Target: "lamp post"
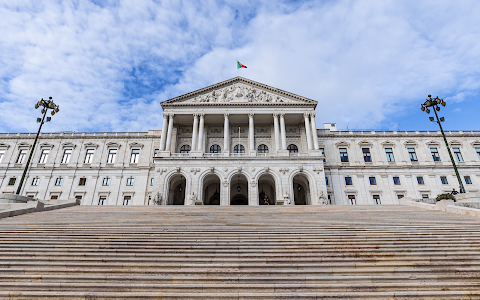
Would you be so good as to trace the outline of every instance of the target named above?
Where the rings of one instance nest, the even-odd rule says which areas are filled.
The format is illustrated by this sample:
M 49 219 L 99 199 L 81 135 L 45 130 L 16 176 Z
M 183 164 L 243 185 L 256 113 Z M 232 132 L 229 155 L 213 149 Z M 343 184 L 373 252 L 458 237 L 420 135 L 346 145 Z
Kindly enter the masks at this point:
M 27 161 L 23 174 L 16 192 L 17 195 L 19 195 L 22 188 L 23 183 L 35 148 L 41 129 L 44 123 L 46 118 L 46 122 L 50 122 L 51 117 L 45 117 L 49 109 L 52 109 L 51 114 L 52 116 L 59 112 L 59 106 L 54 103 L 51 96 L 48 101 L 43 99 L 43 98 L 34 105 L 37 110 L 40 107 L 42 107 L 41 113 L 43 114 L 43 118 L 37 118 L 37 122 L 41 124 L 40 125 L 34 142 Z
M 441 123 L 445 121 L 444 117 L 439 118 L 437 112 L 440 111 L 440 106 L 446 107 L 446 103 L 443 99 L 437 98 L 439 97 L 433 98 L 429 95 L 425 102 L 421 106 L 421 110 L 424 111 L 428 114 L 430 113 L 430 107 L 432 108 L 435 114 L 436 120 L 432 117 L 429 117 L 430 121 L 438 123 L 447 149 L 453 166 L 455 171 L 456 175 L 460 188 L 460 193 L 465 193 L 465 189 L 461 180 L 461 178 L 456 165 L 448 143 L 443 130 Z

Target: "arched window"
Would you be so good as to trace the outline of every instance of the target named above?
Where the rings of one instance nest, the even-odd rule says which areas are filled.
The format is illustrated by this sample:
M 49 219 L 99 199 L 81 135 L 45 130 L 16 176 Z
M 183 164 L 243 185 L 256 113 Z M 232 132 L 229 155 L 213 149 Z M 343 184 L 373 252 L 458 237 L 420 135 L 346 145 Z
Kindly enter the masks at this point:
M 190 145 L 183 145 L 180 149 L 180 153 L 189 153 L 191 149 Z
M 295 144 L 292 144 L 288 145 L 287 149 L 289 152 L 290 153 L 298 153 L 298 148 Z
M 269 147 L 264 144 L 260 144 L 262 145 L 259 145 L 257 149 L 258 153 L 267 153 L 269 152 L 268 148 Z
M 245 149 L 243 145 L 237 144 L 234 148 L 234 153 L 245 153 Z
M 221 147 L 219 145 L 215 144 L 216 145 L 212 145 L 210 148 L 210 153 L 221 153 Z

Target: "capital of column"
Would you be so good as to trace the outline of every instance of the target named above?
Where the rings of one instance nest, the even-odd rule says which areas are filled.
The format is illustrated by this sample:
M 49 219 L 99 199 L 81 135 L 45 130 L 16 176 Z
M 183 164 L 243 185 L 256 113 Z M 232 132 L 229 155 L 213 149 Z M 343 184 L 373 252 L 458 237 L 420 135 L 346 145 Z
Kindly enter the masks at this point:
M 169 114 L 168 113 L 164 113 L 163 116 L 164 119 L 168 119 L 169 118 Z
M 315 118 L 316 114 L 317 113 L 313 112 L 309 114 L 311 115 L 310 116 L 313 118 Z
M 228 119 L 229 117 L 229 113 L 225 113 L 224 116 L 225 119 Z
M 198 117 L 199 115 L 199 113 L 193 113 L 194 118 L 195 117 Z
M 310 113 L 304 113 L 304 118 L 309 118 L 310 117 Z
M 273 113 L 273 117 L 276 118 L 278 118 L 279 114 L 280 113 Z
M 284 118 L 285 114 L 286 113 L 280 113 L 279 116 L 280 114 L 280 118 Z
M 169 117 L 169 119 L 174 119 L 174 114 L 173 113 L 168 115 Z
M 249 118 L 253 118 L 254 117 L 254 113 L 249 113 L 248 116 L 249 114 Z

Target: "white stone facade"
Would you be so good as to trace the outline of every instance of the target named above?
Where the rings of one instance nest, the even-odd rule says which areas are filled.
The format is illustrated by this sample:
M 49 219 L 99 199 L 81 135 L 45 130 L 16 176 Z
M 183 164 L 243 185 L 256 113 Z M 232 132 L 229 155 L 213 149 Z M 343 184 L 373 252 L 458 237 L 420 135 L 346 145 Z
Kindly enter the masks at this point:
M 398 199 L 404 196 L 415 198 L 429 197 L 458 188 L 458 183 L 440 132 L 416 131 L 337 131 L 334 124 L 326 124 L 324 129 L 318 129 L 315 123 L 315 110 L 317 102 L 240 77 L 237 77 L 161 103 L 164 113 L 163 130 L 152 130 L 147 133 L 77 133 L 41 134 L 21 194 L 42 199 L 57 199 L 80 198 L 83 205 L 148 205 L 156 202 L 164 205 L 179 204 L 231 205 L 238 204 L 260 205 L 273 204 L 301 205 L 398 204 Z M 0 192 L 15 193 L 36 134 L 0 134 Z M 458 131 L 445 133 L 458 162 L 461 178 L 468 192 L 478 192 L 480 185 L 480 132 Z

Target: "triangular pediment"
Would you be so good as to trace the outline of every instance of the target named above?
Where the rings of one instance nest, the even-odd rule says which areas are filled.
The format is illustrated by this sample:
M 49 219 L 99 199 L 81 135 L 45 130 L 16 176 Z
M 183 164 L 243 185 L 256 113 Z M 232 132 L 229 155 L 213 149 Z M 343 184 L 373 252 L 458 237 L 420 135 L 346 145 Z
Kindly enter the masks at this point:
M 313 100 L 291 93 L 263 84 L 241 77 L 236 77 L 231 79 L 218 83 L 196 91 L 189 93 L 161 102 L 161 108 L 183 106 L 216 106 L 221 105 L 225 106 L 234 105 L 250 105 L 254 106 L 261 105 L 278 105 L 282 106 L 299 105 L 316 106 L 317 102 Z

